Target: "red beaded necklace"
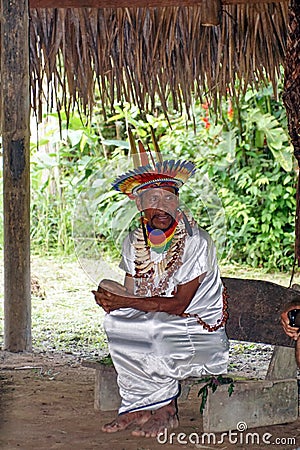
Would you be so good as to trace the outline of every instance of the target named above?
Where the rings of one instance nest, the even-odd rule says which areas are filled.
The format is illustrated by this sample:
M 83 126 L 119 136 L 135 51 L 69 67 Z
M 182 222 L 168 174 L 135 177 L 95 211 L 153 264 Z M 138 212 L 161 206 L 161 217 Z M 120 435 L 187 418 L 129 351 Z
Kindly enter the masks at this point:
M 216 324 L 212 325 L 210 325 L 203 320 L 198 314 L 194 314 L 186 313 L 181 314 L 181 317 L 195 317 L 198 323 L 203 326 L 203 328 L 209 331 L 209 332 L 213 332 L 224 326 L 226 323 L 229 315 L 228 312 L 228 300 L 229 296 L 227 292 L 227 288 L 224 286 L 223 292 L 222 297 L 223 295 L 223 300 L 222 315 L 220 319 L 218 319 Z

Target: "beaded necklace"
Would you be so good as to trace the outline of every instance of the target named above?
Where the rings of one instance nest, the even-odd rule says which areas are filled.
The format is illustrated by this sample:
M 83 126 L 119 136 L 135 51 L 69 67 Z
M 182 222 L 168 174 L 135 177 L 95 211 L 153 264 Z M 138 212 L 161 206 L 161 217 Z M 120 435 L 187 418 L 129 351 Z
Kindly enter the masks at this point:
M 136 295 L 145 296 L 157 296 L 165 295 L 170 281 L 174 273 L 180 267 L 185 244 L 186 232 L 185 227 L 183 222 L 179 221 L 176 227 L 170 244 L 167 250 L 153 258 L 151 254 L 151 249 L 145 242 L 142 227 L 137 228 L 134 233 L 135 235 L 135 243 L 133 244 L 135 249 L 135 273 L 134 277 L 136 280 Z
M 228 302 L 229 296 L 227 292 L 227 289 L 224 285 L 222 297 L 223 301 L 222 314 L 220 319 L 218 319 L 216 324 L 212 325 L 210 325 L 206 322 L 197 314 L 184 313 L 179 316 L 184 317 L 195 317 L 198 323 L 203 326 L 203 328 L 211 332 L 217 331 L 217 330 L 225 325 L 227 321 L 229 316 L 228 311 Z

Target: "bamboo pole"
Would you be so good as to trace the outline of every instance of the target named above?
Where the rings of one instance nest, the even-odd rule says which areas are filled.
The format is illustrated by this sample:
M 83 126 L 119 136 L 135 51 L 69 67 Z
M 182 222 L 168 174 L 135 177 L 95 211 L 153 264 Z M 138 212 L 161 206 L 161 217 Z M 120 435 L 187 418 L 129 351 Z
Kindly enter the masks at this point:
M 29 168 L 30 105 L 29 100 L 29 85 L 28 0 L 1 0 L 1 120 L 3 151 L 3 193 L 4 217 L 4 349 L 13 352 L 25 351 L 31 349 L 30 248 L 30 191 Z

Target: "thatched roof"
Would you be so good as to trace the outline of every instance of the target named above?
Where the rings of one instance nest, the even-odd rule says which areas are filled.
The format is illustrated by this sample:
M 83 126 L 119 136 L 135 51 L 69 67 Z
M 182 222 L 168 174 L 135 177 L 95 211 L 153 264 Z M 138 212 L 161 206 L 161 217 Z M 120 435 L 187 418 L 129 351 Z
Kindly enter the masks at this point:
M 201 7 L 134 8 L 104 9 L 89 8 L 45 9 L 30 9 L 30 36 L 31 85 L 34 94 L 32 101 L 35 108 L 40 111 L 42 100 L 41 87 L 48 100 L 57 93 L 59 104 L 68 110 L 78 104 L 89 110 L 94 103 L 95 85 L 99 88 L 103 109 L 112 110 L 114 101 L 124 100 L 135 103 L 143 110 L 153 110 L 157 105 L 157 97 L 165 110 L 182 108 L 183 103 L 190 107 L 193 95 L 216 100 L 220 96 L 229 94 L 235 98 L 247 85 L 270 79 L 275 87 L 285 55 L 288 15 L 288 1 L 272 3 L 237 4 L 223 5 L 220 24 L 215 26 L 203 26 Z M 236 91 L 236 80 L 241 80 L 240 88 Z

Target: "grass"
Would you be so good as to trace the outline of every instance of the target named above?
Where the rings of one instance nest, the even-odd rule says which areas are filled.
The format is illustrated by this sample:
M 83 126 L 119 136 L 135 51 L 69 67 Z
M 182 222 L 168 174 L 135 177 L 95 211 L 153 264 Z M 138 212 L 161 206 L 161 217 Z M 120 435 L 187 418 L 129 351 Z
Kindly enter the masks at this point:
M 31 268 L 32 278 L 32 334 L 33 348 L 40 351 L 62 351 L 79 356 L 86 354 L 100 356 L 106 353 L 107 347 L 106 340 L 103 329 L 103 321 L 104 313 L 95 303 L 91 290 L 97 286 L 86 274 L 75 259 L 52 257 L 36 257 L 32 258 Z M 3 336 L 3 283 L 1 283 L 0 324 L 0 335 Z M 0 269 L 3 273 L 3 263 Z
M 38 351 L 61 351 L 81 357 L 88 355 L 100 359 L 107 351 L 107 345 L 103 327 L 103 311 L 95 303 L 91 290 L 96 288 L 96 282 L 88 277 L 75 258 L 33 256 L 31 266 L 33 291 L 32 300 L 32 332 L 33 348 Z M 290 280 L 290 273 L 269 273 L 262 270 L 254 270 L 250 268 L 233 265 L 221 266 L 221 272 L 223 276 L 263 279 L 287 286 Z M 0 287 L 0 338 L 2 341 L 3 333 L 3 261 L 0 261 L 1 282 Z M 247 351 L 251 351 L 251 344 L 234 344 L 236 353 Z M 299 282 L 300 277 L 297 273 L 294 282 Z M 115 273 L 119 274 L 117 266 Z M 109 272 L 105 277 L 110 278 Z

